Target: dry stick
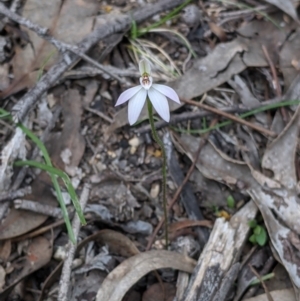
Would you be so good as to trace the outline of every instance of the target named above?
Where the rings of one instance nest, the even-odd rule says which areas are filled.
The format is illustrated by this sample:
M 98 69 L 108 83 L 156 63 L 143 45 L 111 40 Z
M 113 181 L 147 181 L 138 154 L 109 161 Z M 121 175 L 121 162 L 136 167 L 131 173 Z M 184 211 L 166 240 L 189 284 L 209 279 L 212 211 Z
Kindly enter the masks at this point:
M 271 69 L 271 74 L 272 72 L 274 82 L 273 84 L 275 85 L 276 93 L 278 97 L 281 97 L 282 94 L 281 89 L 278 78 L 276 70 L 274 65 L 269 55 L 267 48 L 266 49 L 265 45 L 262 45 L 262 49 L 269 65 Z
M 69 242 L 67 253 L 67 256 L 64 262 L 61 276 L 59 286 L 58 299 L 56 300 L 61 301 L 67 301 L 68 299 L 68 293 L 70 282 L 72 264 L 77 246 L 76 244 L 71 244 L 73 243 Z M 90 185 L 89 183 L 85 183 L 81 194 L 80 201 L 80 205 L 83 211 L 85 207 L 89 197 L 90 189 Z M 72 225 L 75 238 L 77 240 L 81 224 L 78 215 L 75 215 L 73 221 Z
M 28 187 L 21 188 L 21 189 L 8 192 L 9 193 L 0 194 L 0 202 L 3 201 L 8 201 L 13 200 L 17 198 L 24 197 L 26 195 L 31 193 L 31 186 L 26 186 Z
M 99 116 L 101 118 L 105 120 L 111 124 L 114 122 L 113 119 L 109 118 L 108 116 L 101 112 L 97 110 L 91 108 L 87 106 L 82 107 L 87 111 L 88 111 Z
M 264 44 L 263 46 L 262 44 L 262 49 L 266 58 L 267 61 L 270 67 L 273 78 L 273 83 L 275 86 L 276 93 L 277 97 L 281 97 L 282 95 L 281 87 L 279 82 L 277 74 L 276 69 L 272 60 L 271 59 L 267 49 Z M 287 123 L 288 119 L 287 113 L 285 108 L 281 106 L 280 110 L 284 121 Z
M 253 124 L 241 118 L 231 114 L 209 106 L 201 103 L 190 100 L 182 99 L 180 99 L 184 102 L 188 104 L 196 106 L 203 109 L 214 113 L 215 114 L 220 115 L 235 122 L 245 125 L 259 132 L 268 136 L 275 137 L 278 135 L 274 132 L 264 128 L 258 125 Z
M 180 195 L 181 192 L 185 184 L 186 184 L 190 177 L 195 167 L 202 148 L 207 140 L 201 140 L 199 146 L 192 164 L 187 173 L 181 185 L 178 187 L 176 192 L 169 206 L 168 207 L 168 212 L 172 208 Z M 146 249 L 146 251 L 150 250 L 151 247 L 158 232 L 161 228 L 165 221 L 165 220 L 164 216 L 163 216 L 156 227 L 151 236 L 148 242 Z M 207 134 L 203 137 L 207 137 L 208 134 Z
M 265 283 L 259 274 L 252 265 L 248 264 L 249 267 L 253 273 L 259 280 L 265 291 L 266 295 L 268 299 L 268 301 L 274 301 L 274 300 L 267 287 L 265 284 Z
M 11 5 L 10 9 L 12 12 L 16 12 L 17 10 L 21 5 L 21 0 L 14 0 L 12 4 Z
M 23 199 L 15 199 L 14 202 L 14 206 L 16 209 L 20 209 L 29 211 L 41 214 L 58 218 L 62 218 L 62 212 L 60 208 L 43 204 L 39 202 Z
M 13 0 L 12 4 L 11 2 L 10 11 L 14 13 L 15 13 L 20 5 L 21 0 Z M 1 20 L 0 29 L 2 31 L 6 24 L 7 22 L 8 24 L 9 18 L 6 17 Z
M 139 23 L 150 17 L 159 13 L 173 8 L 179 5 L 184 1 L 181 0 L 164 0 L 152 5 L 151 4 L 143 6 L 142 8 L 132 13 L 132 16 L 124 15 L 116 17 L 112 20 L 107 22 L 100 27 L 95 28 L 95 30 L 85 38 L 81 42 L 77 44 L 77 48 L 80 49 L 81 53 L 85 53 L 100 40 L 112 34 L 126 30 L 128 30 L 133 20 Z M 78 57 L 71 52 L 67 60 L 63 58 L 57 63 L 49 69 L 49 70 L 33 88 L 25 94 L 17 104 L 13 108 L 15 121 L 22 121 L 30 110 L 31 110 L 38 101 L 42 94 L 55 84 L 55 83 L 71 65 L 77 61 Z

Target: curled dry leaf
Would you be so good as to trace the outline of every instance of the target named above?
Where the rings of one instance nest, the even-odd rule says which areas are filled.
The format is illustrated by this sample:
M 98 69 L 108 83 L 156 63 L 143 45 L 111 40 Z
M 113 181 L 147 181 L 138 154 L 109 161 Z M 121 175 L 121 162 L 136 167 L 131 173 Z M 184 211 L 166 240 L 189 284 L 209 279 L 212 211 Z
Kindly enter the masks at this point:
M 134 243 L 126 236 L 116 231 L 110 230 L 101 230 L 89 236 L 79 243 L 76 251 L 77 255 L 88 243 L 92 241 L 96 241 L 101 244 L 107 245 L 110 251 L 115 254 L 118 254 L 124 257 L 128 257 L 136 255 L 140 253 Z M 59 276 L 62 268 L 63 263 L 62 261 L 48 277 L 44 283 L 42 289 L 39 299 L 39 301 L 42 301 L 46 290 L 50 288 L 55 282 Z
M 296 1 L 290 0 L 284 0 L 286 1 L 278 0 L 264 0 L 267 2 L 276 6 L 291 17 L 295 20 L 298 21 L 298 19 L 296 9 L 294 3 Z
M 159 251 L 153 249 L 152 251 L 141 253 L 124 261 L 108 275 L 102 284 L 97 294 L 96 301 L 121 301 L 124 296 L 129 289 L 141 278 L 151 271 L 164 268 L 171 268 L 176 269 L 190 273 L 192 272 L 195 266 L 196 262 L 190 258 L 181 254 L 163 250 Z

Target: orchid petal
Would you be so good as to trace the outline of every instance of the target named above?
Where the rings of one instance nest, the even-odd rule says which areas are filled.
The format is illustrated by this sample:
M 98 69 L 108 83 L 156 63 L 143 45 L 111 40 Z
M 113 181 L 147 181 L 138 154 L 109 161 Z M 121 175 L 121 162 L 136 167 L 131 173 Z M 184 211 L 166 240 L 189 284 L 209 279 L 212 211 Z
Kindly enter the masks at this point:
M 161 93 L 175 102 L 179 104 L 180 104 L 180 101 L 178 96 L 176 92 L 171 88 L 165 85 L 155 84 L 152 85 L 153 88 Z
M 151 73 L 151 66 L 149 60 L 148 60 L 144 58 L 145 59 L 140 60 L 139 65 L 139 70 L 142 77 L 145 74 L 150 75 Z
M 128 120 L 130 125 L 132 125 L 137 121 L 140 114 L 144 105 L 147 95 L 147 91 L 144 89 L 142 89 L 130 99 L 128 105 Z
M 142 88 L 142 86 L 137 86 L 128 89 L 121 94 L 118 99 L 115 105 L 116 106 L 118 106 L 124 103 L 136 95 Z
M 157 90 L 151 87 L 148 91 L 148 95 L 151 102 L 156 111 L 161 117 L 163 119 L 167 122 L 169 122 L 170 118 L 170 115 L 168 102 L 166 97 L 161 93 Z

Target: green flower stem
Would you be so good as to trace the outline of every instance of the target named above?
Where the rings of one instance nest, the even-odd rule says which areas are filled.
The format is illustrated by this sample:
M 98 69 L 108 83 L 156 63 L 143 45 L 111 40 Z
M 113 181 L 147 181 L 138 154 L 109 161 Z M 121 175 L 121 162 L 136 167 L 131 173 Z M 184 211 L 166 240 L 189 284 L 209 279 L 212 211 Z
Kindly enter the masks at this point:
M 163 159 L 162 170 L 162 184 L 163 204 L 165 223 L 165 231 L 166 249 L 168 249 L 168 242 L 169 244 L 168 237 L 168 212 L 167 208 L 166 191 L 166 171 L 167 169 L 166 164 L 167 166 L 166 158 L 166 154 L 163 142 L 161 140 L 159 137 L 155 128 L 153 114 L 153 109 L 152 104 L 148 98 L 147 100 L 148 112 L 150 124 L 152 132 L 153 137 L 155 141 L 159 146 L 161 149 Z

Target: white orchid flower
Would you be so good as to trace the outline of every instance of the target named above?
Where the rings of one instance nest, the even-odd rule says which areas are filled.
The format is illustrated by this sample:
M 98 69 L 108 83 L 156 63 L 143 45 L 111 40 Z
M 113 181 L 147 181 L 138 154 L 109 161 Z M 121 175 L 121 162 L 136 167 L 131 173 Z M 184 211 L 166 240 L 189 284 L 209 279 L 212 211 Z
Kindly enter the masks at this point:
M 170 119 L 170 114 L 168 102 L 167 97 L 175 102 L 180 104 L 179 98 L 176 92 L 171 88 L 167 86 L 159 84 L 153 84 L 152 82 L 150 62 L 146 59 L 142 59 L 139 63 L 139 70 L 141 75 L 140 80 L 141 85 L 134 87 L 130 88 L 122 93 L 119 97 L 115 105 L 117 106 L 129 101 L 128 106 L 128 116 L 129 124 L 132 125 L 136 122 L 148 97 L 156 111 L 160 116 L 163 119 L 168 123 Z

